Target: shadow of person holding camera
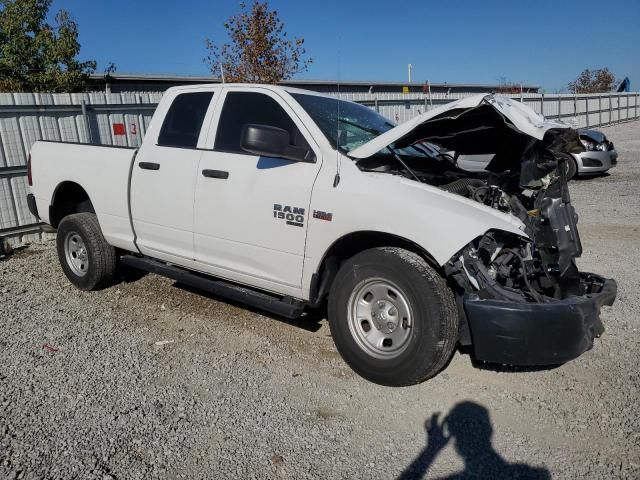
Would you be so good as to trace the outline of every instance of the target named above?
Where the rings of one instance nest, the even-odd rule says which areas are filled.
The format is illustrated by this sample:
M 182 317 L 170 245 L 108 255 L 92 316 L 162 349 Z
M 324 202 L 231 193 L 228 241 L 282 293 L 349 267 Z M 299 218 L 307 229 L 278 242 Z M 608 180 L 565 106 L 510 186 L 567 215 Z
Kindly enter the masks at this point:
M 494 450 L 491 441 L 493 430 L 488 410 L 483 406 L 471 401 L 465 401 L 456 405 L 440 424 L 439 419 L 439 413 L 433 415 L 425 424 L 427 435 L 427 445 L 414 461 L 401 473 L 398 480 L 407 480 L 424 478 L 439 452 L 444 449 L 451 439 L 457 452 L 465 463 L 464 470 L 442 478 L 449 479 L 522 479 L 545 480 L 551 479 L 551 474 L 547 469 L 534 467 L 521 463 L 509 463 Z

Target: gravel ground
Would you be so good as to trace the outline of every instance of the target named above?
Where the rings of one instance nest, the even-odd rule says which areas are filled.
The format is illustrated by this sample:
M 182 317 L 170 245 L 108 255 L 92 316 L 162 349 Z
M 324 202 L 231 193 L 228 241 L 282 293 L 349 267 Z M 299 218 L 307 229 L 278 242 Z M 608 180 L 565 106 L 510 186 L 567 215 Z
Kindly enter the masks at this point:
M 607 331 L 591 350 L 575 361 L 553 369 L 508 369 L 475 364 L 468 352 L 457 352 L 446 370 L 434 379 L 412 388 L 393 389 L 372 385 L 353 374 L 336 353 L 325 319 L 311 317 L 292 323 L 185 290 L 154 274 L 94 294 L 75 290 L 62 275 L 52 242 L 34 244 L 0 263 L 0 478 L 418 478 L 424 473 L 437 477 L 460 472 L 482 478 L 640 478 L 639 367 L 640 329 L 640 121 L 604 129 L 620 153 L 620 165 L 607 176 L 572 182 L 572 196 L 579 211 L 584 253 L 579 266 L 618 279 L 619 297 L 614 307 L 602 310 Z M 445 434 L 437 426 L 446 417 Z

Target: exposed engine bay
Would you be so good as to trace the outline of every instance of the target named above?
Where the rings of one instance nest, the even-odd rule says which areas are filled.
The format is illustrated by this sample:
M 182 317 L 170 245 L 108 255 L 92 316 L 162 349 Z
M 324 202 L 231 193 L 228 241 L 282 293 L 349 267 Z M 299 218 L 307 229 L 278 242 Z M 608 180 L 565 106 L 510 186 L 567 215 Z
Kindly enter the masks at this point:
M 527 238 L 500 231 L 491 231 L 473 241 L 452 258 L 445 267 L 445 273 L 459 288 L 462 294 L 473 294 L 481 298 L 506 300 L 512 302 L 544 303 L 587 294 L 602 287 L 597 278 L 581 275 L 574 260 L 583 253 L 577 228 L 578 217 L 571 203 L 566 178 L 566 154 L 583 151 L 578 132 L 566 127 L 548 129 L 541 140 L 521 132 L 488 103 L 461 111 L 448 111 L 421 124 L 404 137 L 377 154 L 357 161 L 360 170 L 401 176 L 439 188 L 449 193 L 461 196 L 516 217 L 522 221 Z M 468 172 L 457 167 L 456 159 L 459 154 L 495 154 L 484 172 Z

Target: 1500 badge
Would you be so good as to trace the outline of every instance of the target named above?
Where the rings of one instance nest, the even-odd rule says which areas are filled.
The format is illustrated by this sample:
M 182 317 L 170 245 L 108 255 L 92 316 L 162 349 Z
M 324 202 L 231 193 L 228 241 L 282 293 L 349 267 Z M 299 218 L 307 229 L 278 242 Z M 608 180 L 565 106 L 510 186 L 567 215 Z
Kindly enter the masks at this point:
M 279 219 L 285 220 L 287 225 L 302 227 L 304 226 L 305 210 L 304 208 L 287 206 L 289 205 L 274 204 L 273 213 L 274 218 Z

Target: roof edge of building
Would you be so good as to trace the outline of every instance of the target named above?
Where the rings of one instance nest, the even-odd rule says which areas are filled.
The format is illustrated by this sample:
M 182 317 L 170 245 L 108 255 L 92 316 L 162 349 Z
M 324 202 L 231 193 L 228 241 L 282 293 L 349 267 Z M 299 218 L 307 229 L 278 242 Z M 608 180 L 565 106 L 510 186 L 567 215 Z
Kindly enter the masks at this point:
M 221 83 L 221 79 L 217 77 L 207 76 L 160 74 L 146 74 L 114 73 L 108 75 L 109 79 L 116 84 L 119 81 L 142 81 L 174 82 L 197 83 Z M 369 81 L 365 80 L 322 80 L 314 79 L 310 80 L 298 79 L 281 81 L 280 84 L 287 85 L 319 85 L 336 86 L 340 85 L 349 86 L 397 86 L 420 87 L 424 86 L 427 82 L 382 81 L 378 80 Z M 488 89 L 505 87 L 504 85 L 490 84 L 460 83 L 436 82 L 429 82 L 430 86 L 441 88 L 481 88 Z M 106 77 L 104 74 L 91 74 L 90 78 L 95 81 L 104 81 Z M 523 89 L 540 89 L 538 85 L 521 84 Z M 521 86 L 518 82 L 509 86 Z

